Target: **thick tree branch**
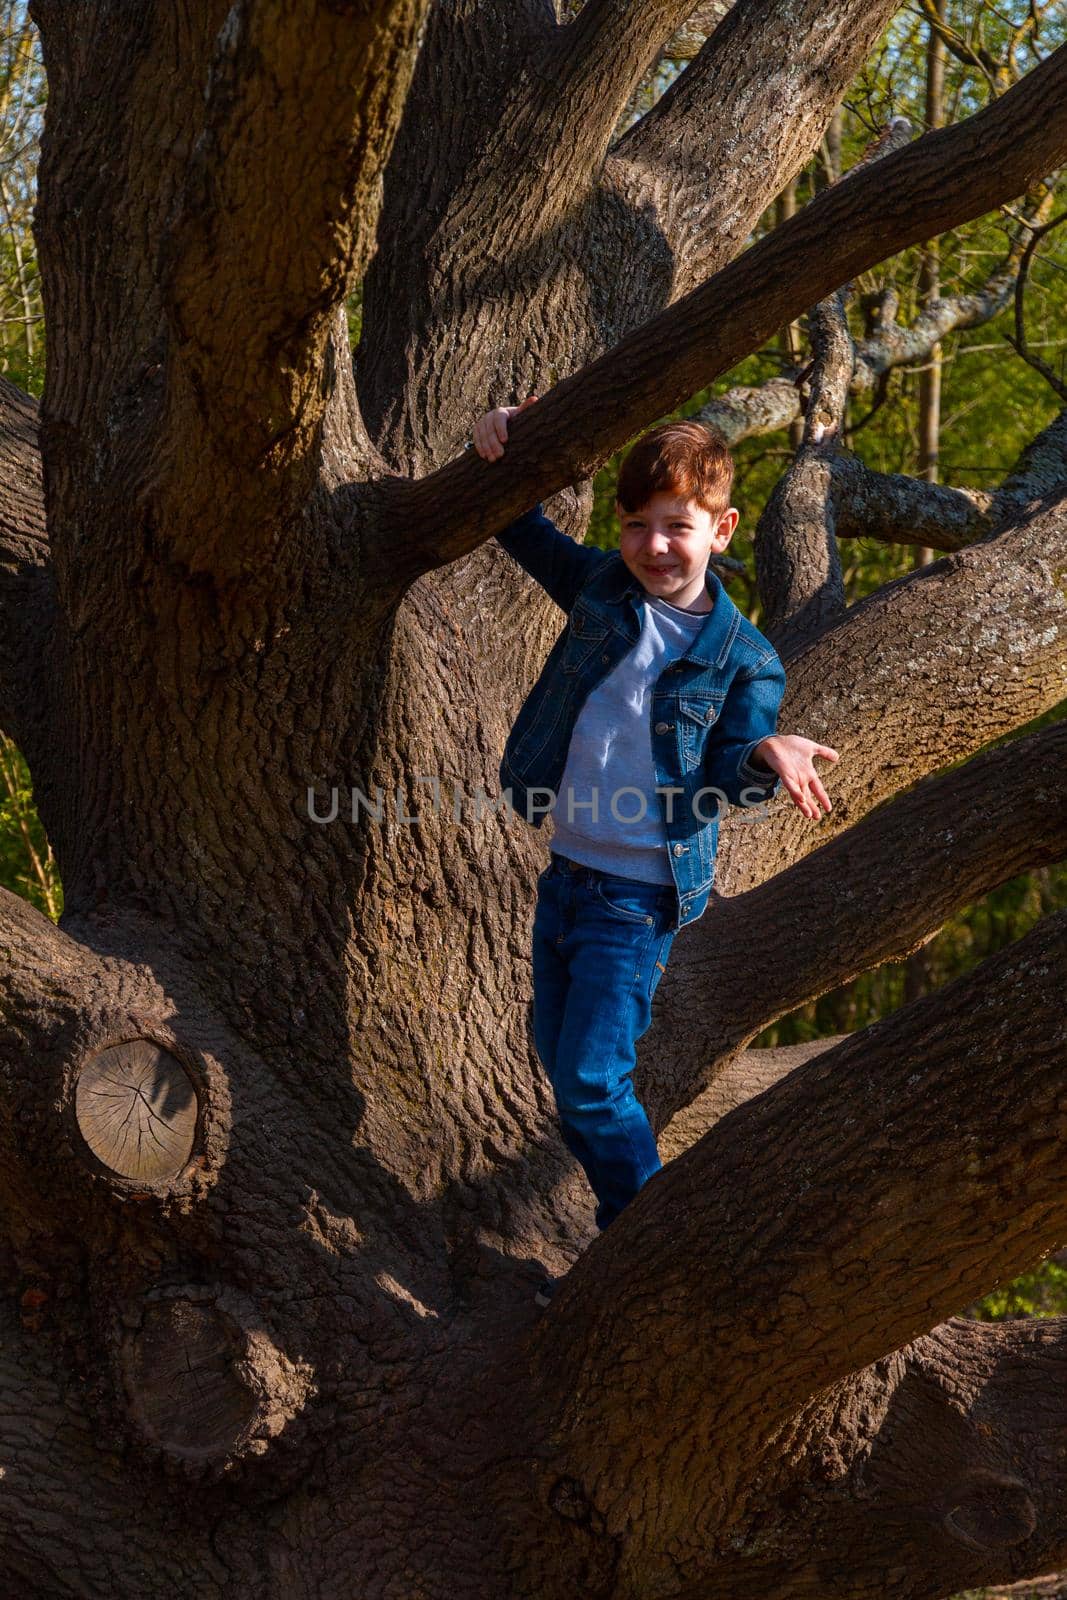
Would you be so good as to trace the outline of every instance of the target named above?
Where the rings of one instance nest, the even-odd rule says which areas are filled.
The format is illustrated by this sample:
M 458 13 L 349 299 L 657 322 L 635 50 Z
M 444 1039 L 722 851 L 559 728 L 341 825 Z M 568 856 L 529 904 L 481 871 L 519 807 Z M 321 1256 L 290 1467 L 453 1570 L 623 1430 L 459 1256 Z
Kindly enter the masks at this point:
M 386 215 L 421 265 L 416 282 L 398 258 L 375 256 L 365 282 L 365 321 L 359 356 L 361 401 L 372 430 L 394 465 L 415 477 L 456 454 L 477 412 L 531 390 L 544 394 L 559 372 L 568 375 L 736 255 L 796 164 L 795 144 L 811 146 L 863 60 L 856 29 L 840 23 L 858 0 L 801 0 L 799 6 L 757 0 L 754 22 L 776 18 L 770 32 L 743 28 L 722 55 L 712 95 L 717 109 L 699 149 L 687 135 L 681 156 L 716 180 L 699 183 L 695 198 L 651 163 L 603 152 L 603 126 L 594 97 L 561 118 L 558 93 L 560 39 L 531 0 L 499 27 L 499 0 L 495 6 L 478 5 L 473 23 L 464 8 L 436 7 L 430 14 L 409 101 L 386 182 Z M 429 161 L 425 130 L 437 120 L 456 121 L 457 80 L 463 109 L 459 137 L 432 151 L 428 206 L 411 204 L 412 172 Z M 824 55 L 801 96 L 790 94 L 774 52 L 776 40 L 796 64 L 810 47 Z M 583 286 L 581 323 L 563 345 L 550 332 L 559 295 L 570 296 L 576 273 Z M 504 344 L 482 338 L 488 305 L 511 307 Z M 400 362 L 413 373 L 400 397 L 388 380 Z M 830 25 L 841 34 L 830 58 L 824 53 L 824 29 Z M 459 304 L 453 286 L 462 280 L 475 292 Z M 625 237 L 627 264 L 619 271 L 619 247 Z M 427 351 L 422 328 L 438 329 Z M 411 296 L 422 309 L 412 330 Z M 782 134 L 796 121 L 810 133 Z
M 761 1094 L 809 1060 L 830 1050 L 850 1035 L 843 1034 L 822 1037 L 797 1044 L 744 1050 L 689 1104 L 681 1108 L 658 1135 L 657 1141 L 661 1158 L 664 1162 L 674 1159 L 693 1145 L 730 1111 Z
M 845 590 L 835 526 L 831 468 L 844 418 L 850 378 L 854 368 L 854 350 L 842 293 L 836 292 L 819 302 L 809 316 L 814 354 L 810 395 L 806 410 L 802 440 L 793 461 L 776 484 L 757 522 L 754 538 L 755 566 L 766 626 L 784 623 L 806 632 L 825 626 L 845 608 Z
M 1064 1379 L 1067 1372 L 1067 1317 L 1036 1318 L 990 1323 L 954 1316 L 894 1354 L 846 1378 L 799 1410 L 782 1440 L 787 1460 L 777 1464 L 784 1515 L 777 1530 L 778 1570 L 795 1569 L 784 1551 L 847 1550 L 850 1594 L 882 1600 L 890 1570 L 922 1577 L 904 1585 L 908 1594 L 957 1595 L 963 1592 L 1025 1600 L 1062 1593 L 1062 1586 L 1023 1583 L 1004 1589 L 987 1587 L 1025 1573 L 1040 1574 L 1063 1562 L 1067 1548 L 1067 1486 L 1064 1479 Z M 954 1249 L 947 1257 L 951 1282 L 957 1258 Z
M 1025 447 L 998 491 L 999 507 L 1005 518 L 1013 514 L 1017 516 L 1028 505 L 1043 498 L 1055 495 L 1067 485 L 1067 409 L 1063 409 L 1038 436 Z
M 1020 192 L 1067 156 L 1067 53 L 1065 46 L 1029 74 L 1022 83 L 970 120 L 927 135 L 906 149 L 831 188 L 700 288 L 627 337 L 608 353 L 559 385 L 515 423 L 508 453 L 499 464 L 472 459 L 473 452 L 417 483 L 394 485 L 390 492 L 392 514 L 413 533 L 400 557 L 392 540 L 381 581 L 408 584 L 421 572 L 459 558 L 536 501 L 594 472 L 652 417 L 667 413 L 840 283 L 892 253 L 979 214 Z M 827 236 L 838 241 L 834 253 L 824 248 Z
M 982 490 L 929 483 L 905 474 L 883 473 L 867 466 L 859 457 L 842 450 L 829 457 L 829 481 L 826 491 L 832 499 L 834 533 L 837 538 L 854 537 L 954 551 L 983 538 L 1011 517 L 1017 517 L 1028 503 L 1067 487 L 1067 411 L 1058 416 L 1025 450 L 998 490 Z M 775 380 L 751 393 L 760 407 L 768 407 L 782 393 L 775 426 L 788 425 L 786 390 L 793 388 L 787 380 Z
M 842 451 L 831 458 L 830 471 L 834 534 L 838 537 L 872 538 L 889 543 L 914 545 L 948 551 L 957 550 L 992 531 L 1002 517 L 997 493 L 930 483 L 904 474 L 883 473 L 866 466 L 857 456 Z
M 826 776 L 835 807 L 820 823 L 821 834 L 835 835 L 909 782 L 971 755 L 1059 704 L 1067 688 L 1063 650 L 1067 616 L 1061 576 L 1067 556 L 1067 503 L 1060 488 L 1047 502 L 1034 503 L 1006 529 L 894 581 L 857 603 L 831 629 L 788 658 L 789 686 L 780 724 L 785 729 L 795 722 L 790 706 L 804 707 L 805 728 L 841 752 L 841 759 Z M 778 827 L 772 851 L 758 828 L 728 818 L 730 849 L 721 852 L 716 882 L 723 895 L 737 894 L 810 852 L 811 826 L 792 807 L 782 806 L 771 812 Z
M 682 25 L 693 8 L 690 0 L 588 0 L 578 13 L 555 37 L 551 52 L 555 63 L 553 119 L 580 133 L 577 143 L 592 167 L 599 166 L 615 128 L 635 88 L 664 45 Z
M 692 61 L 737 0 L 702 0 L 692 11 L 664 48 L 664 56 L 674 62 Z
M 54 590 L 46 529 L 40 458 L 37 445 L 37 404 L 5 379 L 0 377 L 0 728 L 31 756 L 44 732 L 50 648 L 54 638 Z
M 575 1265 L 533 1336 L 531 1355 L 552 1452 L 551 1469 L 578 1480 L 609 1532 L 628 1537 L 626 1561 L 638 1571 L 694 1549 L 714 1526 L 720 1539 L 739 1491 L 790 1415 L 813 1394 L 911 1340 L 1067 1238 L 1067 1194 L 1062 1179 L 1062 1146 L 1067 1133 L 1066 1020 L 1058 998 L 1067 969 L 1067 913 L 1059 913 L 964 977 L 822 1054 L 725 1118 L 696 1146 L 662 1169 Z M 744 1454 L 724 1456 L 723 1438 L 745 1439 Z M 662 1354 L 654 1365 L 641 1358 L 651 1348 Z
M 207 107 L 176 217 L 162 242 L 161 259 L 170 334 L 163 433 L 168 464 L 161 488 L 173 487 L 176 526 L 200 521 L 187 499 L 199 482 L 211 496 L 239 470 L 245 498 L 244 525 L 282 527 L 304 504 L 317 468 L 320 425 L 333 385 L 322 378 L 334 312 L 373 252 L 381 179 L 403 108 L 426 0 L 381 0 L 357 10 L 305 1 L 280 9 L 241 2 L 230 10 L 217 38 L 206 87 Z
M 832 464 L 835 451 L 832 440 L 826 445 L 812 443 L 802 448 L 784 476 L 779 478 L 760 515 L 754 539 L 755 568 L 762 605 L 762 625 L 783 655 L 795 641 L 827 628 L 845 609 L 845 593 L 835 526 Z
M 96 948 L 73 937 L 19 898 L 0 888 L 0 1204 L 18 1263 L 31 1263 L 55 1309 L 53 1329 L 67 1345 L 98 1347 L 94 1405 L 140 1448 L 228 1473 L 262 1460 L 282 1431 L 304 1466 L 316 1446 L 306 1430 L 333 1426 L 333 1417 L 302 1415 L 322 1358 L 300 1302 L 333 1291 L 353 1305 L 367 1293 L 366 1261 L 345 1260 L 324 1291 L 319 1239 L 293 1225 L 293 1192 L 307 1193 L 300 1152 L 306 1117 L 262 1059 L 221 1023 L 166 935 L 136 918 L 95 924 Z M 237 1269 L 215 1275 L 227 1216 L 237 1216 L 259 1263 L 251 1289 Z M 331 1147 L 318 1162 L 335 1195 L 372 1193 L 345 1164 L 345 1153 Z M 128 936 L 137 954 L 132 959 L 115 953 Z M 85 1285 L 89 1284 L 93 1319 L 86 1318 Z M 242 1115 L 231 1117 L 231 1084 Z M 221 1347 L 232 1356 L 225 1364 L 214 1359 Z M 186 1408 L 200 1396 L 191 1422 Z
M 950 771 L 927 778 L 757 888 L 715 904 L 706 937 L 681 944 L 663 982 L 655 1054 L 643 1054 L 636 1082 L 655 1128 L 692 1100 L 722 1071 L 723 1059 L 780 1017 L 887 961 L 901 960 L 932 937 L 951 915 L 1026 870 L 1067 857 L 1067 722 L 1061 722 L 983 753 Z
M 619 140 L 612 153 L 614 162 L 656 174 L 656 199 L 675 258 L 677 292 L 688 290 L 707 274 L 722 239 L 709 240 L 707 222 L 709 171 L 714 173 L 713 189 L 738 187 L 727 206 L 716 196 L 726 234 L 741 226 L 746 166 L 736 159 L 742 146 L 765 147 L 768 119 L 780 123 L 774 195 L 801 169 L 820 139 L 832 111 L 896 7 L 885 0 L 863 6 L 847 0 L 782 5 L 781 0 L 758 0 L 734 7 L 652 109 Z M 750 229 L 744 227 L 732 240 L 739 251 Z M 790 107 L 786 119 L 779 120 L 782 106 Z

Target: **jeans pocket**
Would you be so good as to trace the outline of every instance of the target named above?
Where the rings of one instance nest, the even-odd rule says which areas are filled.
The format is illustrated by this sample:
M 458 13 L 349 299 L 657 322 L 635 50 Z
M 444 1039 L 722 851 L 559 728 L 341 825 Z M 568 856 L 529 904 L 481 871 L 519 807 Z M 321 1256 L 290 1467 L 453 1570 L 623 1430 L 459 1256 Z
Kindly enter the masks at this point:
M 594 889 L 597 900 L 611 914 L 619 920 L 637 924 L 652 925 L 659 908 L 661 891 L 656 884 L 645 884 L 617 877 L 599 877 L 594 880 Z

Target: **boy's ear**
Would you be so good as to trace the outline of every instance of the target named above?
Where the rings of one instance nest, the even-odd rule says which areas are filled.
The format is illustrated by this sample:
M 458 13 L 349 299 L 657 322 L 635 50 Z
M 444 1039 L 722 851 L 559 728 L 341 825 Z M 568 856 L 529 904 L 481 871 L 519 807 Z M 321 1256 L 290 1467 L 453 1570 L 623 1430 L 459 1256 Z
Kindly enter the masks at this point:
M 723 539 L 724 543 L 728 542 L 737 528 L 739 521 L 739 512 L 736 507 L 730 506 L 724 512 L 719 519 L 716 530 L 716 537 Z

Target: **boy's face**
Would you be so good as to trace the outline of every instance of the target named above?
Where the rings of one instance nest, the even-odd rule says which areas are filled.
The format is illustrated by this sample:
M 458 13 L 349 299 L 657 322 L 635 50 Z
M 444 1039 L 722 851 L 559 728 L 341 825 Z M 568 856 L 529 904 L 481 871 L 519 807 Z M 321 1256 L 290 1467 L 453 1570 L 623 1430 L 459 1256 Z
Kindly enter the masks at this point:
M 620 552 L 627 567 L 649 594 L 678 606 L 702 610 L 711 609 L 704 579 L 709 557 L 726 549 L 737 525 L 739 512 L 732 506 L 716 516 L 692 500 L 659 491 L 634 513 L 626 512 L 617 500 L 615 508 L 620 520 Z

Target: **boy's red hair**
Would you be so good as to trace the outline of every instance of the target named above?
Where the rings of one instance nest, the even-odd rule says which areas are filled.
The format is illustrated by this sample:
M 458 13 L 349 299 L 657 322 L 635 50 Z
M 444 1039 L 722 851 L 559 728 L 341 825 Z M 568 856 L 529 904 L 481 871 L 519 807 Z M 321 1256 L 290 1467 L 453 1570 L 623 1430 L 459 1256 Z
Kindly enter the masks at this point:
M 734 473 L 734 464 L 724 438 L 713 426 L 694 421 L 681 420 L 667 422 L 652 429 L 638 440 L 622 462 L 617 483 L 617 499 L 626 512 L 637 512 L 659 491 L 694 500 L 712 515 L 719 515 L 729 507 Z

